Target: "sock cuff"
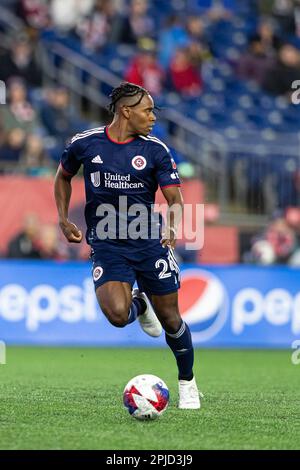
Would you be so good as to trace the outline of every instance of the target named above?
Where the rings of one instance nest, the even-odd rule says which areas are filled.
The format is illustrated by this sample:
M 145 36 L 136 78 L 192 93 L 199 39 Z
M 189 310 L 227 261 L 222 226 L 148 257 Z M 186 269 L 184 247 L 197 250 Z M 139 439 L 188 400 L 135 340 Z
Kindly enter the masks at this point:
M 172 338 L 177 339 L 184 334 L 185 330 L 186 330 L 186 326 L 185 322 L 182 321 L 182 323 L 179 329 L 176 333 L 173 334 L 166 332 L 166 335 Z

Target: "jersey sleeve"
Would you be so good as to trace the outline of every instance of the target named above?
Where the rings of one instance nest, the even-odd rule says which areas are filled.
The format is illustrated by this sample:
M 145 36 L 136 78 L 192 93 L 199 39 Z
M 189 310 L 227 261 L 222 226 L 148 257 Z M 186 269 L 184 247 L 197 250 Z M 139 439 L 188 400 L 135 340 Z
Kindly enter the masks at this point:
M 74 176 L 78 171 L 81 165 L 81 163 L 78 158 L 78 157 L 74 143 L 70 143 L 65 149 L 61 157 L 60 163 L 63 173 L 64 173 L 68 176 Z
M 172 186 L 180 186 L 181 184 L 176 164 L 169 151 L 162 149 L 156 156 L 155 163 L 156 161 L 156 178 L 158 183 L 161 188 L 164 188 Z

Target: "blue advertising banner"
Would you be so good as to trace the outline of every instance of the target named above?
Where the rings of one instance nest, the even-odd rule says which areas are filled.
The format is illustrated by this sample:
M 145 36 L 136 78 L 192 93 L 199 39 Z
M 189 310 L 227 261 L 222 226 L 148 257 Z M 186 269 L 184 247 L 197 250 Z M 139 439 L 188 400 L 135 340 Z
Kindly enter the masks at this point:
M 186 265 L 182 267 L 179 301 L 182 317 L 190 326 L 195 346 L 208 347 L 272 347 L 290 348 L 293 341 L 300 338 L 300 270 L 281 266 L 261 267 L 243 265 L 233 266 L 208 266 Z M 163 334 L 160 338 L 150 338 L 141 331 L 138 322 L 122 328 L 116 328 L 110 325 L 100 310 L 95 297 L 90 264 L 83 262 L 54 262 L 2 260 L 0 264 L 0 339 L 8 344 L 126 346 L 164 346 L 165 342 Z

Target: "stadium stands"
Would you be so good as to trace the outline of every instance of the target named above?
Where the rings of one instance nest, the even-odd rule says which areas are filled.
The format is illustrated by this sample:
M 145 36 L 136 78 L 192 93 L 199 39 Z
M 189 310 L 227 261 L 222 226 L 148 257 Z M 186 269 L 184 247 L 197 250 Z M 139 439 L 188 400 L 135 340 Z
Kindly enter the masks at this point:
M 141 2 L 127 1 L 122 3 L 85 1 L 80 10 L 74 10 L 73 23 L 64 24 L 59 18 L 60 2 L 50 2 L 48 10 L 42 3 L 35 11 L 28 10 L 27 2 L 10 0 L 5 3 L 0 21 L 5 47 L 9 47 L 9 37 L 20 25 L 20 17 L 25 29 L 18 48 L 4 49 L 0 58 L 18 66 L 28 92 L 28 101 L 37 114 L 32 131 L 43 142 L 44 148 L 31 158 L 27 155 L 34 145 L 30 133 L 21 135 L 8 128 L 8 119 L 4 114 L 0 144 L 0 166 L 2 173 L 23 173 L 34 176 L 52 175 L 67 137 L 74 132 L 94 124 L 91 120 L 99 119 L 87 104 L 91 101 L 103 108 L 114 81 L 122 78 L 140 51 L 152 48 L 151 54 L 157 54 L 165 73 L 164 90 L 155 99 L 164 110 L 175 110 L 178 115 L 175 122 L 168 112 L 163 112 L 155 133 L 171 146 L 177 163 L 192 161 L 193 167 L 189 175 L 200 177 L 205 187 L 205 202 L 216 202 L 220 211 L 219 221 L 231 225 L 235 213 L 263 216 L 268 216 L 276 209 L 284 209 L 299 205 L 299 190 L 298 179 L 300 158 L 298 149 L 300 108 L 296 100 L 297 85 L 291 86 L 287 94 L 278 94 L 279 88 L 270 89 L 268 83 L 272 77 L 272 68 L 265 68 L 266 80 L 255 81 L 239 74 L 240 62 L 249 52 L 249 44 L 255 43 L 262 51 L 263 56 L 282 73 L 283 65 L 286 69 L 282 79 L 290 79 L 300 72 L 299 40 L 296 29 L 286 24 L 278 14 L 275 3 L 263 8 L 258 2 L 251 0 L 240 2 L 229 0 L 214 2 L 210 0 L 190 0 L 186 2 L 160 2 L 156 0 Z M 190 47 L 190 65 L 198 70 L 201 86 L 197 88 L 182 88 L 182 93 L 177 90 L 168 65 L 177 47 Z M 51 84 L 50 89 L 40 87 L 37 79 L 21 73 L 23 55 L 31 63 L 37 78 L 42 68 L 44 84 Z M 2 67 L 0 78 L 6 80 L 8 95 L 8 110 L 13 114 L 10 92 L 10 77 L 4 76 Z M 189 18 L 199 18 L 198 23 L 190 27 Z M 82 67 L 75 70 L 72 64 L 80 62 L 78 58 L 82 59 Z M 75 61 L 67 63 L 65 57 L 71 57 L 73 51 Z M 59 103 L 59 94 L 65 94 L 65 103 Z M 76 107 L 84 111 L 84 117 L 79 117 Z M 30 44 L 29 53 L 22 49 L 23 42 L 26 48 Z M 258 217 L 249 224 L 259 225 Z M 64 50 L 64 54 L 57 53 L 60 45 Z M 98 79 L 97 66 L 102 73 Z M 167 51 L 167 40 L 169 59 L 163 52 Z M 281 49 L 289 43 L 289 50 Z M 57 132 L 63 122 L 62 132 Z M 36 60 L 39 51 L 41 60 Z M 58 121 L 60 126 L 51 126 Z M 108 119 L 103 113 L 101 119 Z M 95 76 L 89 72 L 94 69 Z

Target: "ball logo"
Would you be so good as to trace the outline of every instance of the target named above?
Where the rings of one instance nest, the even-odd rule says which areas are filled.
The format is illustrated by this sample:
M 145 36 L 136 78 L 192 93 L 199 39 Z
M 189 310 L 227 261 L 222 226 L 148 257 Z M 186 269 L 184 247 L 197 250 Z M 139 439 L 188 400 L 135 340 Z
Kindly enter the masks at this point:
M 135 156 L 132 160 L 132 166 L 137 170 L 141 170 L 145 168 L 147 163 L 146 159 L 142 156 Z
M 222 328 L 227 318 L 229 302 L 227 293 L 221 281 L 214 275 L 208 271 L 191 269 L 187 269 L 182 272 L 181 287 L 179 291 L 179 305 L 181 314 L 184 320 L 191 327 L 193 340 L 196 342 L 203 342 L 215 336 Z
M 93 271 L 93 277 L 94 281 L 96 281 L 100 279 L 103 273 L 103 268 L 98 266 L 99 267 L 96 267 Z

